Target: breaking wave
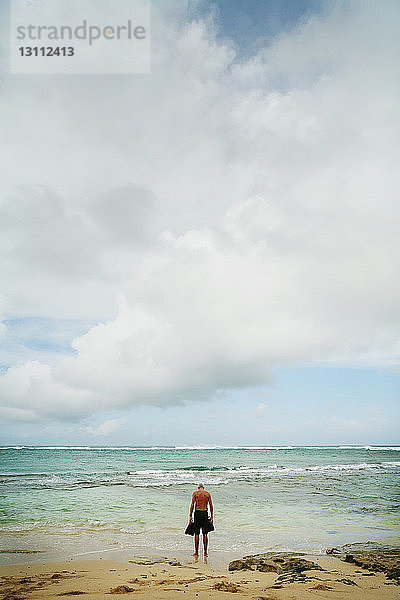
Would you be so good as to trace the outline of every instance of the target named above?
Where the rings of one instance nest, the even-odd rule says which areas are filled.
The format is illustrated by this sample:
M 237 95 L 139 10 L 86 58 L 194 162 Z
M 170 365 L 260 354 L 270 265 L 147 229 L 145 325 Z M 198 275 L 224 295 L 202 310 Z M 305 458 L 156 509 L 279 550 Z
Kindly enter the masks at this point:
M 166 487 L 178 485 L 192 485 L 198 482 L 199 472 L 204 483 L 210 485 L 220 485 L 241 482 L 261 482 L 276 477 L 301 477 L 307 475 L 326 473 L 352 473 L 373 472 L 377 474 L 384 473 L 393 473 L 400 468 L 400 461 L 385 462 L 317 465 L 299 466 L 286 466 L 273 464 L 261 467 L 247 466 L 227 467 L 185 466 L 173 469 L 145 469 L 116 472 L 75 473 L 71 472 L 63 473 L 0 473 L 0 488 L 28 487 L 35 488 L 68 489 L 117 486 L 140 487 Z
M 336 446 L 332 445 L 322 446 L 235 446 L 221 446 L 217 445 L 209 446 L 202 445 L 192 446 L 94 446 L 26 446 L 17 445 L 13 446 L 0 446 L 0 450 L 71 450 L 94 451 L 148 451 L 161 450 L 163 451 L 208 450 L 212 451 L 217 450 L 268 450 L 272 451 L 287 450 L 356 450 L 379 451 L 400 451 L 400 446 L 384 446 L 362 445 L 340 445 Z

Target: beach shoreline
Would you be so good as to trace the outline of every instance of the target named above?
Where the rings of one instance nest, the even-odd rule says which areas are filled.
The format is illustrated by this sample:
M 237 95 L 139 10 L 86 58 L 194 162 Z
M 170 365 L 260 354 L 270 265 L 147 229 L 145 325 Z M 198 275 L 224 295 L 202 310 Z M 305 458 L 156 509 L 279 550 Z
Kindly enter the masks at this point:
M 37 549 L 25 550 L 14 548 L 0 550 L 0 568 L 10 566 L 21 566 L 43 564 L 63 563 L 82 560 L 87 561 L 111 560 L 121 563 L 125 563 L 131 560 L 165 559 L 167 561 L 176 561 L 185 562 L 190 559 L 193 551 L 193 540 L 190 538 L 190 543 L 184 548 L 167 551 L 165 549 L 153 548 L 146 546 L 136 546 L 133 548 L 102 548 L 102 549 L 71 553 L 63 552 L 58 556 L 46 551 Z M 209 557 L 209 563 L 213 568 L 222 569 L 226 568 L 230 562 L 238 557 L 238 553 L 232 551 L 214 550 L 211 549 Z
M 4 600 L 28 599 L 39 600 L 81 596 L 88 600 L 106 600 L 112 597 L 137 597 L 150 600 L 180 597 L 202 600 L 216 600 L 229 597 L 233 594 L 254 600 L 281 600 L 310 598 L 314 595 L 319 598 L 345 599 L 350 597 L 355 600 L 390 600 L 399 596 L 399 585 L 387 579 L 384 573 L 373 573 L 354 564 L 344 562 L 333 555 L 307 554 L 302 557 L 316 566 L 290 579 L 282 579 L 277 572 L 261 572 L 257 570 L 246 570 L 228 571 L 228 565 L 216 565 L 212 552 L 206 563 L 202 557 L 197 561 L 189 555 L 185 559 L 155 556 L 128 556 L 123 560 L 112 560 L 103 557 L 95 558 L 72 557 L 68 560 L 53 562 L 41 562 L 0 566 L 0 573 Z

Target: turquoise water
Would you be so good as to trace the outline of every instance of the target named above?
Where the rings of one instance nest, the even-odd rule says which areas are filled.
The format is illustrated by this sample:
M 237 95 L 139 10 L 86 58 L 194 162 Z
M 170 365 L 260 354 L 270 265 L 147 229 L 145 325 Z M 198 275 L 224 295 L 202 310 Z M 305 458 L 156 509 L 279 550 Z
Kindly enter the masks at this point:
M 238 555 L 270 549 L 303 549 L 321 552 L 327 547 L 350 542 L 373 540 L 393 543 L 399 535 L 399 507 L 400 448 L 384 447 L 232 448 L 57 448 L 9 447 L 0 449 L 0 476 L 2 549 L 42 549 L 49 558 L 116 549 L 169 554 L 185 552 L 191 547 L 192 539 L 184 535 L 191 495 L 199 482 L 204 483 L 214 499 L 216 531 L 212 534 L 211 545 L 213 551 Z M 3 561 L 10 560 L 9 555 L 1 555 Z

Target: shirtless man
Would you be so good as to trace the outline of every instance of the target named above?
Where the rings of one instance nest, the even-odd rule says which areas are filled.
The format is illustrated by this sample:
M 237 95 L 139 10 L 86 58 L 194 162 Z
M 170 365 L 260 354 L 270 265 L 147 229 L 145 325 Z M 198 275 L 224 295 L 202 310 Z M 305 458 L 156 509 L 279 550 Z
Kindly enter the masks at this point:
M 208 539 L 207 532 L 208 534 L 208 504 L 210 508 L 210 520 L 213 524 L 213 505 L 210 493 L 204 490 L 204 484 L 198 484 L 198 490 L 193 493 L 189 516 L 189 521 L 192 522 L 193 509 L 194 510 L 195 544 L 195 551 L 193 555 L 194 557 L 198 558 L 200 528 L 202 530 L 203 536 L 204 556 L 207 557 Z

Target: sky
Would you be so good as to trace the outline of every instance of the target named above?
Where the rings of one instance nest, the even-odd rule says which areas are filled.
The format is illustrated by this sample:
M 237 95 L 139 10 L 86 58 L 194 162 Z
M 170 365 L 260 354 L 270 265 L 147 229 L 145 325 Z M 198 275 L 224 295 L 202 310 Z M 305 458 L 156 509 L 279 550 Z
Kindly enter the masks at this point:
M 399 38 L 400 6 L 397 1 L 237 0 L 152 0 L 152 73 L 131 75 L 12 75 L 7 72 L 7 35 L 2 36 L 0 110 L 0 445 L 225 445 L 399 444 L 400 440 L 399 390 L 400 321 L 399 234 Z M 7 3 L 1 3 L 2 27 L 7 28 Z

